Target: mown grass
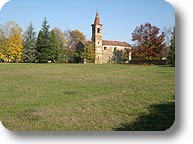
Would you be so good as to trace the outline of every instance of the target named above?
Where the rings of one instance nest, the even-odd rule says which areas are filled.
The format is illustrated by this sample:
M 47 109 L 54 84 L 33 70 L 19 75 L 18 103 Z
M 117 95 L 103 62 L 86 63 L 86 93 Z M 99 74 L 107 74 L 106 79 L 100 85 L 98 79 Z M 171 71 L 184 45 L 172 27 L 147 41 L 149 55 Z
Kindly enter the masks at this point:
M 0 119 L 6 128 L 18 131 L 27 130 L 34 131 L 39 130 L 44 131 L 49 130 L 53 131 L 68 130 L 75 131 L 79 130 L 88 131 L 95 131 L 128 130 L 164 130 L 170 127 L 174 119 L 175 81 L 175 73 L 174 68 L 163 66 L 113 65 L 95 65 L 89 64 L 85 65 L 81 64 L 0 64 Z M 152 105 L 156 106 L 164 105 L 159 109 L 163 110 L 167 103 L 173 103 L 173 106 L 163 111 L 155 111 L 158 113 L 152 116 L 152 109 L 150 109 Z M 146 119 L 142 120 L 142 123 L 133 124 L 143 116 L 150 116 L 150 119 Z M 152 122 L 153 116 L 157 118 Z

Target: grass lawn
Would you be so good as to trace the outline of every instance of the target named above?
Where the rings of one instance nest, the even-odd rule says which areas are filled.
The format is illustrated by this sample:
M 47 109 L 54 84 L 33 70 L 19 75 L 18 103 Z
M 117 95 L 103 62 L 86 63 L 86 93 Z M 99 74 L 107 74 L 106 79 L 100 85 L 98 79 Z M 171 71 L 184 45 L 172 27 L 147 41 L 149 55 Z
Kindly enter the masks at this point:
M 59 130 L 70 130 L 75 131 L 79 130 L 88 131 L 101 131 L 124 130 L 165 130 L 170 127 L 173 123 L 175 115 L 175 70 L 173 67 L 159 66 L 125 65 L 105 64 L 106 65 L 82 64 L 0 64 L 0 119 L 4 126 L 11 130 L 27 130 L 34 131 L 39 130 L 44 131 L 49 130 L 54 131 Z

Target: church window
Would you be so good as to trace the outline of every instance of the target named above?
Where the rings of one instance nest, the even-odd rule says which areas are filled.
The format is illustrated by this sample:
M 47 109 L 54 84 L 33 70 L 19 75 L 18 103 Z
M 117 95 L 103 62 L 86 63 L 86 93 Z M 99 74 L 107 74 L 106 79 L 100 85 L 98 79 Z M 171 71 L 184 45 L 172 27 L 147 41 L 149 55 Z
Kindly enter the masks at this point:
M 118 50 L 117 49 L 117 47 L 114 47 L 114 51 Z
M 97 43 L 100 44 L 100 42 Z
M 107 50 L 107 47 L 104 47 L 104 50 Z
M 97 33 L 100 33 L 100 28 L 97 28 Z

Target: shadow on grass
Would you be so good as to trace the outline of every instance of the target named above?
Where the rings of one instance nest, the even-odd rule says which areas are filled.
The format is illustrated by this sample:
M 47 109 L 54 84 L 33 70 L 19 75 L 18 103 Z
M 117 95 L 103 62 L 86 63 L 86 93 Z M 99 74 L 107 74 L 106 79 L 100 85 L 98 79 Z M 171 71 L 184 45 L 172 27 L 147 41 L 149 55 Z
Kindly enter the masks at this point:
M 116 131 L 163 131 L 169 129 L 173 124 L 175 120 L 175 106 L 174 102 L 169 102 L 171 103 L 166 103 L 154 105 L 151 105 L 149 108 L 149 112 L 151 112 L 147 115 L 143 115 L 138 117 L 134 122 L 130 123 L 122 123 L 120 126 L 120 127 L 113 129 Z
M 159 67 L 170 67 L 175 68 L 175 66 L 169 65 L 156 65 Z

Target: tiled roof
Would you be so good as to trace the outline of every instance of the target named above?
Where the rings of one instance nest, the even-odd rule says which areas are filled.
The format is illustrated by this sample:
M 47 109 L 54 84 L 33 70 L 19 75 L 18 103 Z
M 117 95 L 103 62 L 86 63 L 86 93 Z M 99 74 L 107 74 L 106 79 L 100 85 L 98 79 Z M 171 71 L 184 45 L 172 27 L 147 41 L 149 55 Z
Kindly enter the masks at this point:
M 130 47 L 132 46 L 127 43 L 127 42 L 113 41 L 107 40 L 103 40 L 102 43 L 103 45 L 107 45 L 120 46 Z

